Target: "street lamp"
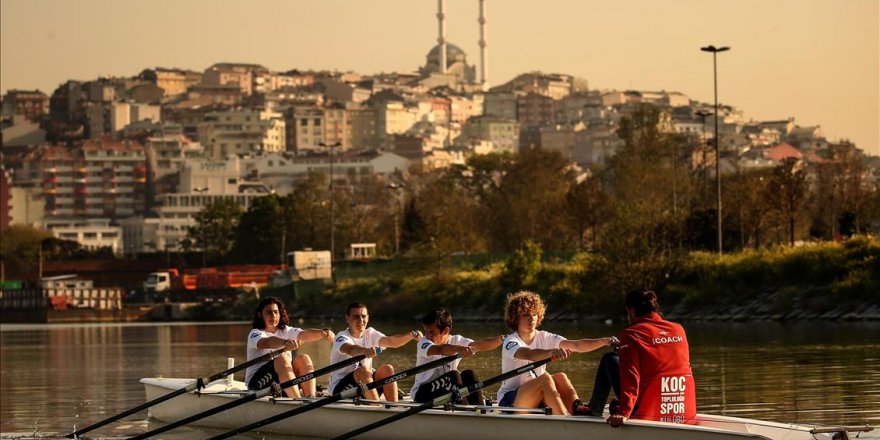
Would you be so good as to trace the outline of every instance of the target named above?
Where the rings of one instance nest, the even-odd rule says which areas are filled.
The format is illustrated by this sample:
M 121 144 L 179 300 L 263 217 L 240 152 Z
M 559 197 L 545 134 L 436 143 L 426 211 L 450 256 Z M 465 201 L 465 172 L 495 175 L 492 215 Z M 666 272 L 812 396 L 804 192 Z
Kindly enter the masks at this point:
M 718 123 L 718 98 L 717 75 L 717 53 L 727 51 L 731 48 L 725 46 L 721 47 L 717 47 L 710 45 L 701 48 L 701 51 L 712 53 L 713 57 L 714 91 L 714 106 L 715 110 L 714 125 L 715 133 L 714 142 L 716 157 L 716 179 L 717 201 L 717 243 L 719 255 L 723 254 L 722 233 L 722 207 L 720 161 L 720 147 Z
M 334 187 L 334 174 L 333 170 L 334 162 L 334 148 L 343 145 L 339 142 L 329 145 L 319 141 L 319 145 L 326 148 L 329 148 L 330 166 L 329 179 L 329 191 L 330 213 L 330 253 L 331 251 L 330 259 L 332 264 L 335 251 L 335 244 L 334 201 L 333 197 Z
M 708 145 L 706 137 L 706 128 L 705 121 L 706 117 L 711 115 L 714 113 L 703 110 L 695 111 L 696 116 L 700 117 L 702 128 L 701 144 L 702 154 L 702 169 L 704 184 L 704 202 L 708 207 L 709 201 L 709 188 L 708 177 L 707 154 Z
M 401 207 L 400 195 L 405 185 L 392 182 L 387 185 L 387 187 L 396 191 L 395 197 L 396 201 L 396 204 L 394 212 L 394 226 L 395 248 L 395 256 L 399 255 L 400 249 L 400 230 L 399 214 Z
M 206 267 L 206 259 L 207 247 L 205 229 L 204 224 L 200 230 L 200 237 L 202 252 L 202 267 Z M 196 193 L 201 194 L 205 193 L 210 188 L 206 187 L 196 187 L 191 190 Z M 203 197 L 199 197 L 199 204 L 203 210 L 205 205 Z

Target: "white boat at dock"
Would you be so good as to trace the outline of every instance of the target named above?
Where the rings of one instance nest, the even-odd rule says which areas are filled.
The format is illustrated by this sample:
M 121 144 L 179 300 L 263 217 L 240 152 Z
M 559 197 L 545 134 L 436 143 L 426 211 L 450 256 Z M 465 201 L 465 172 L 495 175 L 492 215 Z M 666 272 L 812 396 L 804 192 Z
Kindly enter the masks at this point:
M 553 416 L 534 411 L 527 414 L 515 414 L 492 407 L 457 407 L 430 409 L 358 436 L 362 439 L 405 440 L 416 438 L 427 440 L 436 438 L 525 440 L 546 439 L 611 439 L 615 440 L 646 439 L 742 439 L 829 440 L 850 438 L 849 432 L 872 429 L 868 427 L 819 427 L 704 414 L 699 414 L 695 426 L 632 419 L 619 429 L 609 427 L 603 418 L 583 416 Z M 344 400 L 260 428 L 261 432 L 320 438 L 332 438 L 404 411 L 414 404 L 404 402 L 391 405 L 366 405 Z M 199 392 L 187 393 L 149 408 L 149 416 L 159 421 L 169 423 L 210 409 L 239 398 L 248 392 L 243 382 L 220 380 L 209 384 Z M 225 430 L 232 430 L 309 403 L 316 399 L 280 399 L 262 398 L 194 422 L 196 426 Z M 145 388 L 147 402 L 190 384 L 194 379 L 145 378 L 140 380 Z

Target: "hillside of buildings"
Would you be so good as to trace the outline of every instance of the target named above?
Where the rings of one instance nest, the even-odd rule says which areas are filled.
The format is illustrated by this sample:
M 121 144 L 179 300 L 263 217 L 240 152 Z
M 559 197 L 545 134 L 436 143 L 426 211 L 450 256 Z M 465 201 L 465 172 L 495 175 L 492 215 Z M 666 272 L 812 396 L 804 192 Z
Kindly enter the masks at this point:
M 288 70 L 280 73 L 255 64 L 217 63 L 202 71 L 151 67 L 131 76 L 65 81 L 49 95 L 39 91 L 9 90 L 2 99 L 2 178 L 0 182 L 0 228 L 6 234 L 11 226 L 29 226 L 68 245 L 66 257 L 161 258 L 170 264 L 279 263 L 288 251 L 329 249 L 337 262 L 354 256 L 355 249 L 369 248 L 379 257 L 415 266 L 403 279 L 391 272 L 363 285 L 343 278 L 332 291 L 344 296 L 360 292 L 400 299 L 399 289 L 422 278 L 420 261 L 437 271 L 429 276 L 457 290 L 450 293 L 430 283 L 415 290 L 428 299 L 435 290 L 447 298 L 500 286 L 512 279 L 573 301 L 591 290 L 570 280 L 569 275 L 585 269 L 570 264 L 542 266 L 535 276 L 563 284 L 534 284 L 497 266 L 532 245 L 546 255 L 579 255 L 576 260 L 603 261 L 605 289 L 616 293 L 637 285 L 653 286 L 681 297 L 681 304 L 702 304 L 693 289 L 712 291 L 702 278 L 686 277 L 694 262 L 722 249 L 726 255 L 804 248 L 880 233 L 880 158 L 867 156 L 854 143 L 826 139 L 820 126 L 799 126 L 791 116 L 769 121 L 752 120 L 743 109 L 700 102 L 674 91 L 595 90 L 583 79 L 560 73 L 528 72 L 492 88 L 478 82 L 461 49 L 448 59 L 448 71 L 438 72 L 439 55 L 433 49 L 417 73 L 360 74 L 353 72 Z M 32 260 L 3 241 L 3 265 L 21 262 L 21 275 L 33 277 Z M 453 270 L 450 262 L 461 256 L 488 255 L 496 265 Z M 839 291 L 836 277 L 803 289 L 831 299 Z M 789 287 L 758 283 L 768 296 Z M 723 210 L 718 212 L 716 177 L 722 182 Z

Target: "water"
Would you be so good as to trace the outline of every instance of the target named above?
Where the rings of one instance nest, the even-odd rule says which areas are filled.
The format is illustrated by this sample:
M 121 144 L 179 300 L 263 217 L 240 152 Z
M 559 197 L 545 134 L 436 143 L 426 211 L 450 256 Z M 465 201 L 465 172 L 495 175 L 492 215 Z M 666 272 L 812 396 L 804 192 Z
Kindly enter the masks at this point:
M 174 324 L 54 325 L 0 325 L 0 433 L 7 437 L 56 437 L 103 419 L 144 402 L 144 390 L 137 380 L 144 376 L 186 377 L 207 376 L 226 369 L 226 357 L 235 357 L 238 364 L 244 361 L 244 342 L 249 326 L 243 323 L 178 323 Z M 691 346 L 691 359 L 697 383 L 699 412 L 808 424 L 835 425 L 880 424 L 880 323 L 833 324 L 829 323 L 780 324 L 776 323 L 731 323 L 708 324 L 686 323 Z M 578 354 L 562 363 L 551 365 L 550 371 L 566 370 L 582 397 L 588 397 L 599 353 Z M 155 427 L 141 414 L 96 430 L 89 435 L 108 438 L 130 436 Z M 543 328 L 574 338 L 618 334 L 623 325 L 590 324 L 547 325 Z M 462 367 L 475 368 L 485 379 L 501 372 L 498 351 L 463 361 Z M 381 354 L 382 362 L 391 362 L 399 371 L 414 366 L 415 348 L 413 344 Z M 454 331 L 476 338 L 507 332 L 502 323 L 456 325 Z M 319 368 L 329 363 L 329 344 L 321 342 L 304 346 Z M 197 428 L 182 428 L 161 438 L 205 438 L 206 433 Z M 378 321 L 374 326 L 387 333 L 409 331 L 416 326 L 403 323 L 381 325 Z M 334 323 L 305 323 L 303 327 L 330 327 L 341 331 L 345 325 L 338 321 Z M 403 389 L 410 387 L 412 379 L 404 382 Z

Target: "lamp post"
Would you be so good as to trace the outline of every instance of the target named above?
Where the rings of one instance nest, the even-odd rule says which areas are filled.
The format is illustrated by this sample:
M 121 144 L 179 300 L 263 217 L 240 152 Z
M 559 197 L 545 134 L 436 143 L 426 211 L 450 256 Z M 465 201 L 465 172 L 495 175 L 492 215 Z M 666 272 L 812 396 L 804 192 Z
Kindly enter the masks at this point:
M 714 118 L 715 122 L 714 127 L 715 133 L 714 142 L 716 157 L 716 168 L 717 212 L 717 243 L 719 255 L 723 254 L 722 233 L 722 207 L 720 161 L 720 148 L 718 122 L 718 98 L 717 75 L 717 53 L 727 51 L 731 48 L 725 46 L 721 47 L 717 47 L 710 45 L 701 48 L 701 51 L 712 53 L 713 57 L 714 93 L 714 104 L 715 114 Z
M 200 229 L 200 236 L 199 238 L 201 242 L 202 252 L 202 267 L 206 267 L 206 259 L 207 247 L 205 229 L 204 224 Z M 199 201 L 200 206 L 201 206 L 203 210 L 205 206 L 203 197 L 200 196 L 210 188 L 206 187 L 197 187 L 192 189 L 193 192 L 200 194 Z
M 701 143 L 702 155 L 702 169 L 704 184 L 704 202 L 707 207 L 709 203 L 709 188 L 708 177 L 707 154 L 708 144 L 706 138 L 706 128 L 705 121 L 706 117 L 714 113 L 703 110 L 700 110 L 694 113 L 701 119 L 702 131 Z
M 335 249 L 335 229 L 334 216 L 335 212 L 334 205 L 334 148 L 341 146 L 340 141 L 330 145 L 320 142 L 319 145 L 323 147 L 329 148 L 330 165 L 329 172 L 329 191 L 330 213 L 330 253 L 331 251 L 330 259 L 332 264 L 334 259 Z
M 395 249 L 395 257 L 399 255 L 400 239 L 400 228 L 399 213 L 401 209 L 400 196 L 401 192 L 405 185 L 392 182 L 387 185 L 388 188 L 395 190 L 395 198 L 396 204 L 394 212 L 394 227 Z

